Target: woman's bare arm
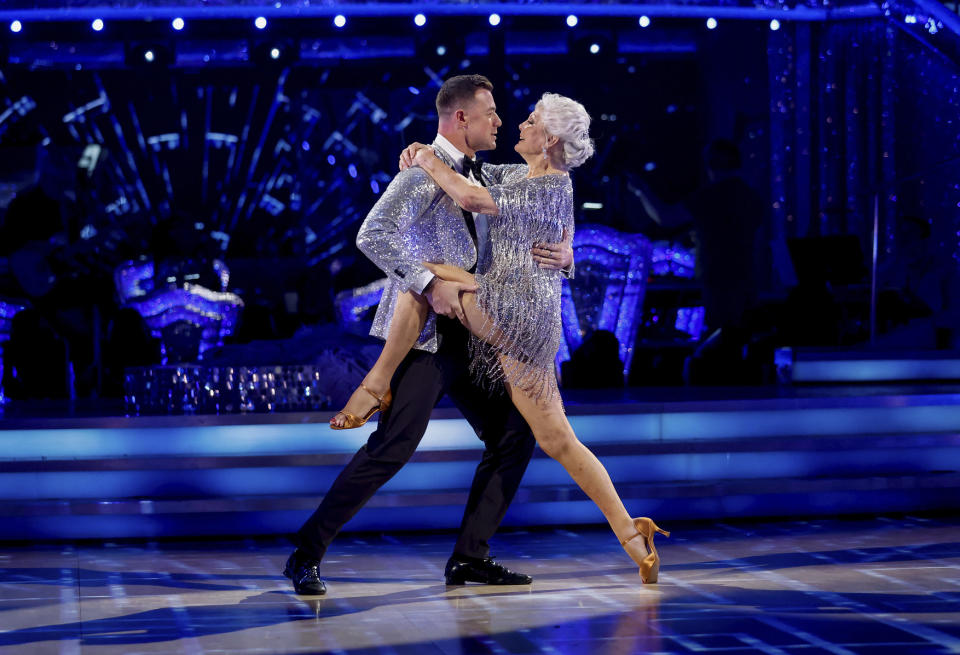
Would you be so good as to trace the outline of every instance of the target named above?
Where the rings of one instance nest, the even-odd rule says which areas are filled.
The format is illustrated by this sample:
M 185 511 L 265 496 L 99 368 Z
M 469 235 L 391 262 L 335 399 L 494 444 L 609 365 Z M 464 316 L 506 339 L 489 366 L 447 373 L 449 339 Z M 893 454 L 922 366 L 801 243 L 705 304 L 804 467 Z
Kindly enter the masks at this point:
M 424 148 L 417 151 L 414 163 L 424 169 L 444 191 L 455 200 L 458 206 L 468 211 L 490 215 L 498 215 L 499 211 L 490 194 L 486 188 L 473 185 L 463 176 L 453 170 L 438 158 L 431 148 Z

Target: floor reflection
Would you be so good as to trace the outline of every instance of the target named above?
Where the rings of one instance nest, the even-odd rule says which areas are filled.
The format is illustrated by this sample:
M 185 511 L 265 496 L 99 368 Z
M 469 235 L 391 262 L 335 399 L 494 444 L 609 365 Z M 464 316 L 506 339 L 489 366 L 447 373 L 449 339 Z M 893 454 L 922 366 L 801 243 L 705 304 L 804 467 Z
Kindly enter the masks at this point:
M 960 642 L 960 520 L 870 520 L 694 526 L 679 530 L 659 547 L 664 560 L 660 585 L 643 586 L 616 541 L 604 530 L 504 533 L 496 540 L 497 556 L 511 567 L 534 575 L 534 585 L 521 587 L 444 586 L 441 577 L 450 535 L 393 535 L 379 539 L 341 538 L 322 568 L 329 585 L 329 595 L 314 599 L 296 596 L 279 572 L 288 549 L 280 540 L 128 545 L 78 545 L 62 548 L 0 548 L 0 646 L 11 652 L 96 648 L 98 652 L 314 652 L 469 655 L 485 653 L 627 654 L 640 653 L 958 653 Z

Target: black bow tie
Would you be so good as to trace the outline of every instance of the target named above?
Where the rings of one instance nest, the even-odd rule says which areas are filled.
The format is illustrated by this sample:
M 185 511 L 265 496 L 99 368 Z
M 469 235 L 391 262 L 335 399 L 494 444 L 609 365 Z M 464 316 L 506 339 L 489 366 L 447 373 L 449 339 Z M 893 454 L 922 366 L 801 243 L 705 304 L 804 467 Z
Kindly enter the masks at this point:
M 464 157 L 463 162 L 463 175 L 468 177 L 472 170 L 474 178 L 478 181 L 482 183 L 481 168 L 483 163 L 478 159 L 471 159 L 467 157 Z

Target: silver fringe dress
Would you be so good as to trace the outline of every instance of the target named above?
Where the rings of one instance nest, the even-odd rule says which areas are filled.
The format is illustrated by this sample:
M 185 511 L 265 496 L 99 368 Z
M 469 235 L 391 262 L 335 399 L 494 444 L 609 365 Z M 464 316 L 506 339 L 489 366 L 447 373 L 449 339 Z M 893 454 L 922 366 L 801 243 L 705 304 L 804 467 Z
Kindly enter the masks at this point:
M 493 385 L 505 381 L 538 400 L 551 400 L 557 392 L 554 364 L 562 336 L 561 315 L 561 295 L 562 275 L 559 271 L 542 269 L 532 260 L 531 249 L 535 242 L 559 242 L 565 227 L 572 238 L 574 227 L 573 194 L 570 176 L 554 174 L 527 179 L 527 166 L 518 166 L 505 173 L 501 184 L 489 186 L 488 190 L 498 208 L 498 215 L 489 217 L 490 250 L 488 266 L 478 266 L 482 273 L 477 273 L 477 305 L 487 317 L 479 338 L 473 336 L 471 342 L 471 371 L 479 380 Z

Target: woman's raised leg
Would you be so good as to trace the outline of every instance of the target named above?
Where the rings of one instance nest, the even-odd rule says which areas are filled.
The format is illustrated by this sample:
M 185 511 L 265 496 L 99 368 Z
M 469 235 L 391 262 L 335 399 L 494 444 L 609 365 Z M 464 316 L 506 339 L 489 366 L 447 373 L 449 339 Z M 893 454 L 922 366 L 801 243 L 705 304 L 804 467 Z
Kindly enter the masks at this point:
M 348 429 L 362 426 L 378 411 L 386 410 L 392 399 L 389 386 L 395 372 L 409 351 L 416 343 L 425 323 L 429 308 L 426 299 L 421 295 L 405 291 L 398 296 L 387 339 L 379 357 L 360 385 L 353 393 L 344 408 L 329 421 L 333 429 Z M 473 275 L 461 268 L 445 264 L 423 263 L 428 269 L 441 279 L 473 285 L 476 281 Z
M 359 427 L 367 422 L 375 412 L 385 410 L 391 402 L 390 383 L 397 369 L 410 350 L 416 343 L 424 325 L 429 307 L 425 299 L 417 293 L 405 292 L 398 296 L 387 339 L 379 357 L 360 385 L 353 393 L 344 408 L 330 420 L 330 425 L 335 429 L 347 429 Z

